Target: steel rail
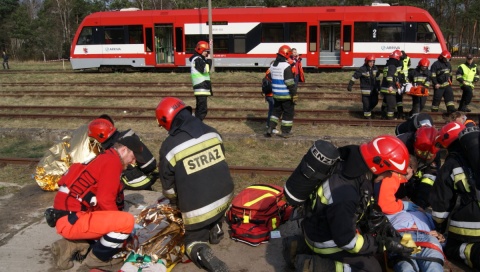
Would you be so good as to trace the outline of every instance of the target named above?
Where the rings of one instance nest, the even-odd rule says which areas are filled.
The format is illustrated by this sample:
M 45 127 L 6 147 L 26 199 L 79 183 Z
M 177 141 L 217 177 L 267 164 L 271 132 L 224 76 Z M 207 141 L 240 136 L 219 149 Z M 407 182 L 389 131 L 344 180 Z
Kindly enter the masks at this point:
M 308 124 L 313 125 L 328 124 L 354 126 L 388 127 L 394 127 L 405 120 L 391 120 L 365 119 L 339 119 L 317 118 L 295 118 L 295 124 Z M 0 117 L 9 118 L 19 118 L 42 119 L 40 118 L 55 119 L 68 118 L 87 119 L 91 120 L 97 118 L 97 115 L 73 114 L 47 114 L 11 113 L 0 113 Z M 265 122 L 266 117 L 246 116 L 241 117 L 235 116 L 230 117 L 222 116 L 208 116 L 205 120 L 214 121 L 224 121 L 228 122 L 237 121 Z M 111 115 L 111 117 L 118 120 L 125 119 L 143 121 L 148 120 L 156 123 L 155 116 Z
M 12 105 L 0 105 L 0 109 L 22 110 L 22 111 L 38 109 L 39 110 L 58 110 L 81 111 L 87 110 L 108 111 L 117 111 L 125 113 L 125 111 L 129 113 L 136 112 L 152 112 L 156 109 L 153 107 L 110 107 L 88 106 L 49 106 L 27 105 L 22 106 Z M 320 116 L 332 116 L 340 114 L 343 115 L 352 115 L 360 117 L 363 116 L 363 112 L 358 110 L 314 110 L 296 109 L 295 114 L 310 114 Z M 264 114 L 268 109 L 250 108 L 209 108 L 209 112 L 213 113 L 222 112 L 244 112 L 260 114 Z M 442 112 L 432 112 L 428 113 L 433 117 L 442 117 Z M 469 113 L 469 117 L 479 117 L 477 113 Z M 373 114 L 381 114 L 378 112 L 373 112 Z

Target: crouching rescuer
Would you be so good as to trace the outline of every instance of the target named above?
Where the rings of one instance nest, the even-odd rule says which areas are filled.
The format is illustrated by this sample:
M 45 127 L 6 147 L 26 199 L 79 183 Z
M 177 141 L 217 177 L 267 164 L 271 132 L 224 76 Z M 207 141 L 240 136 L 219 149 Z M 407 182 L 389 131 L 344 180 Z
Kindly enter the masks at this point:
M 68 171 L 59 181 L 59 189 L 55 197 L 53 208 L 48 209 L 45 213 L 47 222 L 51 227 L 55 227 L 57 232 L 64 238 L 53 243 L 51 248 L 57 268 L 64 270 L 72 268 L 74 259 L 84 259 L 82 263 L 89 268 L 113 269 L 124 262 L 122 258 L 111 258 L 120 250 L 134 228 L 134 216 L 127 212 L 122 211 L 124 207 L 124 199 L 123 188 L 120 177 L 129 164 L 134 164 L 137 160 L 143 163 L 141 142 L 137 135 L 120 138 L 113 146 L 89 162 L 73 164 Z
M 290 204 L 304 208 L 304 217 L 302 224 L 303 236 L 288 237 L 283 240 L 284 257 L 288 265 L 300 271 L 383 271 L 376 255 L 385 251 L 392 254 L 409 255 L 413 250 L 400 244 L 401 238 L 378 206 L 373 203 L 373 181 L 389 171 L 405 174 L 409 164 L 409 154 L 405 145 L 398 139 L 390 135 L 381 135 L 362 145 L 349 145 L 338 148 L 327 142 L 316 141 L 287 181 L 285 188 L 287 199 Z
M 187 256 L 200 268 L 210 271 L 222 272 L 229 271 L 227 265 L 215 256 L 209 244 L 219 244 L 224 235 L 222 224 L 225 213 L 233 197 L 233 183 L 225 156 L 223 141 L 219 133 L 213 128 L 205 124 L 199 119 L 192 116 L 192 108 L 186 105 L 180 99 L 173 97 L 166 97 L 160 101 L 156 109 L 157 123 L 168 131 L 168 137 L 163 141 L 159 154 L 160 161 L 159 168 L 160 177 L 164 196 L 168 198 L 171 204 L 176 205 L 181 212 L 185 228 L 185 244 Z

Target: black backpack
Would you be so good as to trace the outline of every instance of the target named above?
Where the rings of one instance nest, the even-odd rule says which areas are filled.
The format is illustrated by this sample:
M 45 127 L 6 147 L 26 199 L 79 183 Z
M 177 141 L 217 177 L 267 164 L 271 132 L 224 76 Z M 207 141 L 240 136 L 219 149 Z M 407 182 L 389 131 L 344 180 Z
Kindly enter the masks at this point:
M 262 93 L 266 95 L 271 94 L 273 92 L 272 87 L 272 83 L 270 79 L 266 77 L 263 77 L 262 82 Z

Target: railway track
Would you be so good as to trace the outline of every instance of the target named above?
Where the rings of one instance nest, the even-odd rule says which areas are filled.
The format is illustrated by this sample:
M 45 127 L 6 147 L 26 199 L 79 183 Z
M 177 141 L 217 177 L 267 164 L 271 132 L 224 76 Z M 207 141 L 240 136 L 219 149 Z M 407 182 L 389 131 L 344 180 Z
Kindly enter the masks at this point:
M 230 172 L 233 174 L 244 174 L 255 175 L 278 176 L 289 176 L 295 169 L 285 168 L 266 167 L 244 166 L 229 166 Z M 41 160 L 37 158 L 10 158 L 4 157 L 0 159 L 0 165 L 6 165 L 10 164 L 19 165 L 35 165 Z
M 152 112 L 156 109 L 153 107 L 109 107 L 87 106 L 63 106 L 59 105 L 55 106 L 47 106 L 27 105 L 23 106 L 7 105 L 0 105 L 0 109 L 5 109 L 25 112 L 29 110 L 41 110 L 42 112 L 56 110 L 66 110 L 70 112 L 80 111 L 81 112 L 88 110 L 93 111 L 105 111 L 121 113 L 133 113 Z M 298 115 L 321 116 L 336 116 L 340 115 L 347 116 L 356 116 L 360 117 L 363 115 L 363 111 L 345 110 L 312 110 L 296 109 L 295 111 L 297 118 Z M 236 113 L 241 112 L 258 114 L 262 117 L 268 109 L 250 108 L 209 108 L 209 112 L 214 114 L 221 113 Z M 442 116 L 442 112 L 437 112 L 433 113 L 429 113 L 432 117 L 440 119 Z M 469 116 L 478 118 L 477 113 L 471 113 Z
M 22 97 L 26 96 L 43 97 L 58 97 L 101 98 L 125 99 L 128 98 L 132 99 L 145 98 L 154 98 L 158 99 L 167 96 L 174 96 L 180 98 L 193 98 L 192 91 L 144 91 L 138 92 L 113 90 L 111 91 L 102 90 L 103 94 L 98 94 L 98 91 L 94 92 L 90 90 L 78 91 L 26 91 L 4 91 L 0 92 L 3 97 Z M 307 99 L 320 99 L 323 101 L 349 101 L 357 103 L 360 103 L 359 99 L 360 95 L 357 93 L 346 93 L 334 92 L 330 93 L 322 92 L 300 92 L 299 94 L 300 100 Z M 260 91 L 235 92 L 231 91 L 220 92 L 216 91 L 214 95 L 221 98 L 260 99 L 261 95 Z M 403 101 L 406 102 L 411 102 L 411 96 L 405 95 Z M 455 100 L 459 100 L 461 96 L 459 95 L 454 95 Z M 480 102 L 480 99 L 474 98 L 472 102 Z

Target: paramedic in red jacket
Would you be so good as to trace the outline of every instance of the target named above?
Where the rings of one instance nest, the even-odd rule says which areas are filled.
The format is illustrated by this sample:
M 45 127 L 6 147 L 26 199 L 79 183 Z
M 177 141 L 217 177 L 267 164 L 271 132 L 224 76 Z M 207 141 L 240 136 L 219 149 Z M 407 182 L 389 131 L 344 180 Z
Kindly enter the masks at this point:
M 111 269 L 116 264 L 123 263 L 123 259 L 111 259 L 119 250 L 134 228 L 134 218 L 132 214 L 123 211 L 123 186 L 120 180 L 122 172 L 129 164 L 133 164 L 137 161 L 144 161 L 141 156 L 142 148 L 140 139 L 135 135 L 118 139 L 114 146 L 79 168 L 75 168 L 81 164 L 71 166 L 68 172 L 59 180 L 59 190 L 55 196 L 53 208 L 59 213 L 63 213 L 56 223 L 56 232 L 65 238 L 52 243 L 52 250 L 58 269 L 68 269 L 73 267 L 72 258 L 76 255 L 86 255 L 91 242 L 91 249 L 83 262 L 89 268 Z
M 159 172 L 164 196 L 168 198 L 172 204 L 177 205 L 181 212 L 185 228 L 185 237 L 184 241 L 187 255 L 197 266 L 208 271 L 224 272 L 229 270 L 226 264 L 214 256 L 212 251 L 208 244 L 218 244 L 223 237 L 222 224 L 225 212 L 229 206 L 232 199 L 234 186 L 225 157 L 223 141 L 219 133 L 213 128 L 205 124 L 199 119 L 192 116 L 192 109 L 179 99 L 174 97 L 166 97 L 161 100 L 156 109 L 157 123 L 168 131 L 168 137 L 163 141 L 159 154 Z

